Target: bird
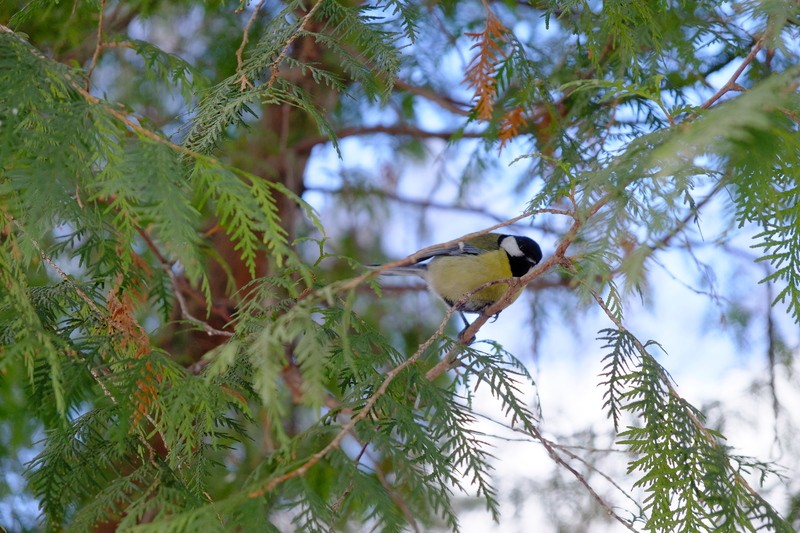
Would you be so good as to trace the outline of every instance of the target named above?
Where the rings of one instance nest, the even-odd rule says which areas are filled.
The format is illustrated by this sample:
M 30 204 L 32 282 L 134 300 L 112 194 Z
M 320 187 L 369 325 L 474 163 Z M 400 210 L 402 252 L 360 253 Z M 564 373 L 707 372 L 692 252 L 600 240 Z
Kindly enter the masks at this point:
M 455 244 L 430 247 L 411 255 L 415 260 L 414 264 L 381 270 L 380 275 L 418 276 L 423 279 L 432 291 L 460 313 L 466 328 L 470 325 L 463 313 L 482 313 L 504 296 L 508 288 L 507 283 L 497 283 L 476 291 L 477 288 L 493 281 L 523 276 L 532 270 L 543 258 L 539 243 L 528 237 L 494 233 L 487 233 Z M 369 268 L 376 269 L 382 268 L 377 265 Z

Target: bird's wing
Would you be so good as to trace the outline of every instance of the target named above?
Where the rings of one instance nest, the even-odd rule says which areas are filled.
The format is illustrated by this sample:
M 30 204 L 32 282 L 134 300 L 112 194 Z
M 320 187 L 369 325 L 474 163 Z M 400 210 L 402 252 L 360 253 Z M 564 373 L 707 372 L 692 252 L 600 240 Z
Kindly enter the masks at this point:
M 427 249 L 424 254 L 417 256 L 415 254 L 416 263 L 422 262 L 434 257 L 439 256 L 477 255 L 487 252 L 486 250 L 466 243 L 462 241 L 454 245 L 444 246 L 445 245 Z

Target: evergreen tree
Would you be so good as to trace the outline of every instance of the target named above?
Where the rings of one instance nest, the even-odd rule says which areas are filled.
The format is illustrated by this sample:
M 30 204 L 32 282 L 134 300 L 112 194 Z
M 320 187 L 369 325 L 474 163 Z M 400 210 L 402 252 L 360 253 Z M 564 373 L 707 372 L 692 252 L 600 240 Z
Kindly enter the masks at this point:
M 795 0 L 714 2 L 708 0 L 511 2 L 471 1 L 365 3 L 331 0 L 242 3 L 192 2 L 33 2 L 5 2 L 0 8 L 0 398 L 0 463 L 11 472 L 25 468 L 26 492 L 40 505 L 42 526 L 52 530 L 200 531 L 459 530 L 457 496 L 464 490 L 500 518 L 491 447 L 476 426 L 475 390 L 487 387 L 508 417 L 506 422 L 575 479 L 618 528 L 639 531 L 792 531 L 800 522 L 797 504 L 769 503 L 749 479 L 774 476 L 774 465 L 734 453 L 720 431 L 680 394 L 659 356 L 659 339 L 640 339 L 625 318 L 630 295 L 648 294 L 649 269 L 670 249 L 693 258 L 692 243 L 711 204 L 726 209 L 720 232 L 703 237 L 724 252 L 742 228 L 759 227 L 752 246 L 776 305 L 795 325 L 800 317 L 800 177 L 798 5 Z M 527 396 L 534 384 L 525 363 L 495 342 L 464 345 L 448 326 L 452 311 L 407 327 L 400 298 L 377 298 L 376 273 L 360 266 L 376 261 L 384 214 L 382 202 L 402 201 L 393 172 L 358 172 L 354 139 L 366 150 L 392 150 L 395 164 L 422 159 L 431 141 L 447 140 L 450 156 L 470 161 L 456 181 L 464 198 L 494 176 L 527 200 L 523 213 L 509 213 L 479 234 L 529 222 L 557 242 L 533 272 L 509 283 L 508 294 L 476 319 L 461 338 L 470 338 L 528 285 L 601 311 L 607 323 L 596 335 L 605 352 L 604 405 L 619 446 L 629 454 L 627 478 L 633 504 L 623 510 L 594 489 L 579 469 L 584 459 L 544 434 Z M 309 162 L 328 147 L 353 169 L 338 190 L 326 190 L 309 174 Z M 355 213 L 364 227 L 340 228 L 305 199 L 310 190 L 327 194 L 335 213 Z M 515 157 L 513 172 L 499 166 L 510 151 Z M 35 458 L 20 458 L 39 438 Z M 0 496 L 13 490 L 0 478 Z

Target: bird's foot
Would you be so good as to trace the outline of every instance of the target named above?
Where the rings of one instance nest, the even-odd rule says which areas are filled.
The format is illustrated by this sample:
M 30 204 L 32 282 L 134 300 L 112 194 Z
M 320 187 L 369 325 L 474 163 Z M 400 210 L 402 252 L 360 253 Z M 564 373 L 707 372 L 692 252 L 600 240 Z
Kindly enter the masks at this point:
M 465 334 L 467 330 L 470 326 L 468 325 L 460 331 L 457 338 L 458 338 L 459 342 L 460 342 L 466 346 L 468 346 L 472 344 L 475 340 L 476 339 L 475 335 L 472 335 L 469 339 L 465 338 Z

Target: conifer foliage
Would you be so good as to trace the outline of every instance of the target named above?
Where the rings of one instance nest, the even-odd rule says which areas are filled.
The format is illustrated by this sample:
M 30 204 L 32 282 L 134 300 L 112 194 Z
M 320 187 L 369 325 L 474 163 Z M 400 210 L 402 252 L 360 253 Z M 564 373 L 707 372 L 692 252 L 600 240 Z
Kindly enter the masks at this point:
M 798 514 L 766 500 L 751 474 L 772 479 L 776 466 L 734 453 L 722 433 L 682 396 L 661 359 L 659 339 L 640 339 L 625 320 L 628 297 L 646 293 L 649 270 L 666 249 L 692 255 L 689 234 L 711 205 L 723 205 L 730 216 L 715 243 L 724 248 L 739 228 L 758 227 L 751 247 L 777 310 L 800 323 L 800 48 L 797 43 L 800 10 L 794 0 L 719 3 L 708 0 L 502 2 L 461 0 L 435 3 L 322 0 L 273 2 L 46 2 L 37 0 L 0 6 L 0 464 L 24 475 L 26 495 L 39 506 L 42 528 L 71 531 L 392 531 L 460 528 L 457 501 L 464 493 L 478 499 L 494 519 L 501 519 L 492 442 L 477 426 L 476 391 L 489 390 L 506 416 L 505 422 L 577 480 L 617 528 L 638 531 L 793 531 Z M 314 149 L 329 145 L 347 162 L 344 138 L 390 136 L 398 158 L 411 157 L 427 139 L 444 139 L 486 173 L 505 150 L 517 147 L 518 190 L 529 201 L 525 212 L 483 232 L 521 221 L 544 221 L 556 244 L 532 273 L 509 282 L 509 292 L 456 338 L 448 327 L 452 309 L 425 330 L 406 332 L 397 305 L 386 318 L 373 273 L 327 237 L 340 234 L 307 201 L 306 169 Z M 529 399 L 535 383 L 520 356 L 491 341 L 463 344 L 529 284 L 545 280 L 601 314 L 608 325 L 597 333 L 605 370 L 598 380 L 616 444 L 628 454 L 627 477 L 615 483 L 636 504 L 626 510 L 596 491 L 577 467 L 583 460 L 544 433 Z M 343 211 L 397 194 L 376 176 L 354 180 L 336 201 Z M 431 105 L 452 129 L 432 131 L 425 119 Z M 0 504 L 12 489 L 0 478 Z M 35 528 L 21 519 L 10 528 Z M 460 186 L 477 179 L 467 170 Z

